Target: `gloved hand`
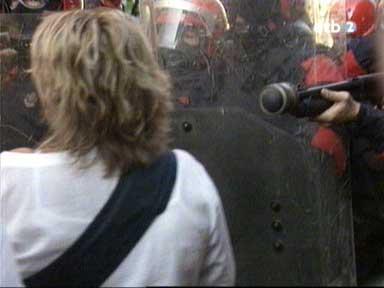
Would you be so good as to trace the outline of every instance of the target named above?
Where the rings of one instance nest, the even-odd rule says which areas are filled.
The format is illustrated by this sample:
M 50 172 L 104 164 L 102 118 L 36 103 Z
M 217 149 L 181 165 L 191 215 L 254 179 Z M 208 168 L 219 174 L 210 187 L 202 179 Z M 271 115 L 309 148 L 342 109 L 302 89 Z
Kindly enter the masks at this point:
M 338 124 L 350 122 L 356 120 L 358 117 L 361 105 L 361 104 L 355 101 L 349 92 L 337 92 L 324 89 L 322 92 L 322 98 L 335 103 L 329 109 L 324 112 L 319 116 L 315 118 L 315 121 L 323 123 L 327 123 Z

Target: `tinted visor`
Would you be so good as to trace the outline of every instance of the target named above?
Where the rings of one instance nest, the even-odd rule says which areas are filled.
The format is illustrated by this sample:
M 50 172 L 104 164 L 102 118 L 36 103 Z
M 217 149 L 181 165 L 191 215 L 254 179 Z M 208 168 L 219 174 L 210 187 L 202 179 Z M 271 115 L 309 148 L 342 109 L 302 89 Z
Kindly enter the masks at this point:
M 201 37 L 207 37 L 207 29 L 204 23 L 202 18 L 198 15 L 194 13 L 188 12 L 182 10 L 172 9 L 163 10 L 159 14 L 156 22 L 157 26 L 158 38 L 158 46 L 162 48 L 176 49 L 177 47 L 182 46 L 183 42 L 190 43 L 191 46 L 198 46 Z

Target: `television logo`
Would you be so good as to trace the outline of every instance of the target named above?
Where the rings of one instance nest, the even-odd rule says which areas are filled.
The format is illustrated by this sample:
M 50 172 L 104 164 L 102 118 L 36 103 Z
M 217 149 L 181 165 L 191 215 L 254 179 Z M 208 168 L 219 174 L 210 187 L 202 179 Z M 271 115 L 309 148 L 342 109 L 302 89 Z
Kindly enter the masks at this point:
M 342 24 L 338 23 L 333 20 L 330 22 L 319 23 L 315 24 L 314 29 L 316 33 L 327 33 L 336 34 L 340 33 L 351 34 L 355 33 L 357 30 L 357 26 L 355 22 L 349 21 L 346 22 Z

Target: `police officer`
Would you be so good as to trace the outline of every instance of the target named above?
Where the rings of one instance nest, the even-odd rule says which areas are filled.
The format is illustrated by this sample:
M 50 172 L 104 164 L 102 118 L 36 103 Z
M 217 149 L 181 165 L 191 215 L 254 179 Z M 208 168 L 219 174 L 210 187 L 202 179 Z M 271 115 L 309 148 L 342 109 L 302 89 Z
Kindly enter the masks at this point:
M 378 108 L 366 103 L 360 103 L 354 100 L 348 92 L 337 92 L 325 90 L 321 93 L 325 99 L 335 103 L 332 107 L 316 118 L 317 122 L 331 124 L 345 124 L 352 137 L 351 149 L 352 184 L 354 203 L 354 213 L 357 267 L 358 279 L 363 281 L 383 260 L 381 254 L 382 248 L 384 218 L 381 212 L 383 207 L 384 199 L 381 195 L 383 191 L 382 186 L 384 178 L 384 111 L 379 109 L 382 104 L 382 99 L 373 99 L 378 104 Z M 346 12 L 345 19 L 355 24 L 355 31 L 347 36 L 348 44 L 348 49 L 341 59 L 341 70 L 347 78 L 374 72 L 375 54 L 373 50 L 376 25 L 376 16 L 379 12 L 372 1 L 366 0 L 346 0 Z M 380 65 L 379 70 L 384 71 L 384 66 Z M 382 64 L 384 55 L 380 55 Z
M 259 87 L 269 83 L 283 81 L 289 81 L 293 83 L 299 83 L 302 77 L 302 72 L 300 66 L 301 62 L 312 54 L 314 45 L 313 36 L 305 10 L 305 1 L 277 0 L 262 0 L 258 1 L 246 0 L 242 0 L 233 2 L 235 18 L 233 19 L 234 33 L 247 55 L 245 62 L 252 62 L 253 66 L 251 73 L 243 80 L 242 90 L 248 93 L 253 92 Z
M 156 17 L 156 22 L 158 33 L 157 42 L 159 49 L 160 61 L 165 69 L 169 71 L 173 79 L 174 91 L 177 101 L 177 105 L 184 107 L 209 106 L 217 103 L 223 84 L 223 79 L 222 74 L 224 70 L 219 49 L 219 42 L 223 37 L 229 27 L 226 12 L 222 4 L 219 0 L 190 0 L 184 1 L 186 5 L 182 6 L 178 0 L 172 0 L 170 1 L 155 1 Z
M 360 138 L 365 138 L 370 144 L 370 157 L 367 156 L 366 149 L 358 149 L 365 155 L 364 158 L 371 169 L 377 170 L 379 166 L 384 166 L 380 162 L 381 154 L 384 150 L 384 125 L 383 112 L 369 104 L 356 102 L 348 92 L 341 92 L 323 91 L 323 97 L 336 103 L 316 119 L 319 122 L 332 123 L 337 124 L 355 122 L 350 126 L 353 136 Z M 347 21 L 355 24 L 355 31 L 347 35 L 348 45 L 348 49 L 341 59 L 341 71 L 347 79 L 352 77 L 374 72 L 376 68 L 374 64 L 375 63 L 374 38 L 376 30 L 376 15 L 380 13 L 373 2 L 369 0 L 347 0 L 344 12 Z M 383 100 L 372 95 L 372 102 L 376 102 L 380 109 L 384 101 Z

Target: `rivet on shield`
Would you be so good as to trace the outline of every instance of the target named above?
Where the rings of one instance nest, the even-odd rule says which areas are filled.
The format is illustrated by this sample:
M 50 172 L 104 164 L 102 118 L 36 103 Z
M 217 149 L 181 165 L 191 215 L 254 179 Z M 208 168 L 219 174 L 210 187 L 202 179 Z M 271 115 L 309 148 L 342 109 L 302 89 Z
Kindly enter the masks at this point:
M 193 128 L 192 124 L 188 122 L 184 122 L 182 125 L 183 130 L 187 133 L 191 132 Z
M 277 201 L 276 203 L 275 201 L 271 203 L 271 209 L 275 212 L 279 212 L 281 210 L 281 206 Z
M 275 220 L 274 222 L 273 220 L 272 227 L 275 231 L 281 231 L 283 227 L 281 222 L 277 220 Z
M 284 249 L 284 245 L 283 245 L 282 241 L 279 240 L 275 242 L 274 245 L 273 245 L 276 252 L 280 252 Z

